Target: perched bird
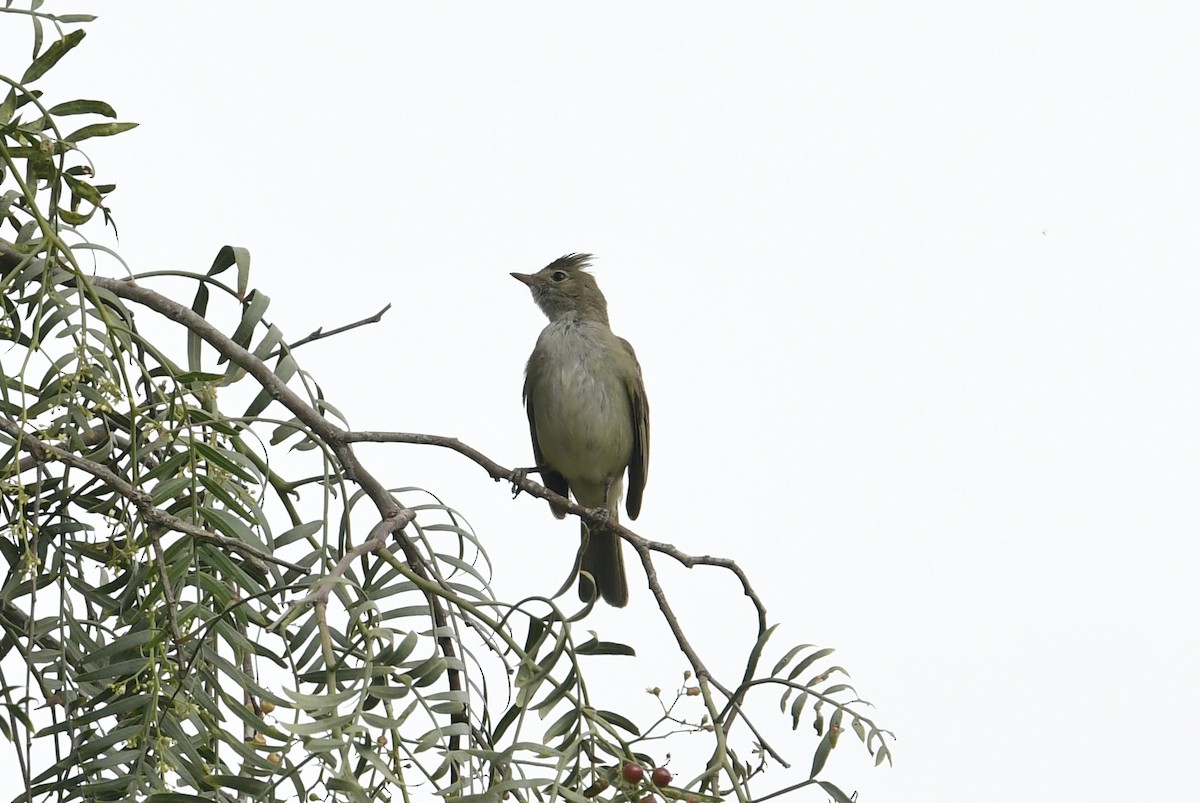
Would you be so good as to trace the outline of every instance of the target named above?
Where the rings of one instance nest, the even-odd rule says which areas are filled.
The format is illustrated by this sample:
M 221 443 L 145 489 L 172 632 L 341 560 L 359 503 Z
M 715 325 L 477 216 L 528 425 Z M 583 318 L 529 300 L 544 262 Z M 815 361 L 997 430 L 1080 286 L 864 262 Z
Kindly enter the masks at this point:
M 549 318 L 528 361 L 523 392 L 537 467 L 547 488 L 565 497 L 570 492 L 581 506 L 606 509 L 615 524 L 627 468 L 629 480 L 626 509 L 631 519 L 638 518 L 647 477 L 649 444 L 648 405 L 640 366 L 630 343 L 614 334 L 610 328 L 606 301 L 593 276 L 587 271 L 593 256 L 573 253 L 559 258 L 535 274 L 511 273 L 530 288 L 536 304 Z M 628 590 L 619 537 L 599 526 L 590 532 L 585 522 L 581 533 L 586 543 L 580 569 L 593 577 L 600 596 L 609 604 L 620 608 L 628 603 Z M 591 584 L 581 573 L 578 592 L 584 602 L 596 596 Z M 566 512 L 552 504 L 555 517 L 563 518 Z

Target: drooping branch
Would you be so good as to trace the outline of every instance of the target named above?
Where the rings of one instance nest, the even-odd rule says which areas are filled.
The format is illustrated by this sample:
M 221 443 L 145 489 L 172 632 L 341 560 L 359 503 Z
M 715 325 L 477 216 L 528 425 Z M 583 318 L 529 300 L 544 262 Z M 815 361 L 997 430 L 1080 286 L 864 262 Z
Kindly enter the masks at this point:
M 400 443 L 435 446 L 452 450 L 466 457 L 484 469 L 493 480 L 510 482 L 513 487 L 536 497 L 550 501 L 576 515 L 599 524 L 605 521 L 594 510 L 579 505 L 572 500 L 557 494 L 525 476 L 503 466 L 480 451 L 453 437 L 414 433 L 382 431 L 356 431 L 345 432 L 343 436 L 347 443 L 359 442 Z M 639 550 L 662 553 L 688 568 L 700 565 L 715 566 L 732 572 L 738 579 L 746 596 L 750 599 L 756 610 L 759 636 L 767 629 L 766 608 L 756 593 L 743 569 L 733 560 L 719 557 L 690 555 L 669 544 L 646 539 L 624 525 L 607 523 L 612 530 Z
M 198 540 L 213 544 L 239 554 L 260 567 L 265 563 L 272 563 L 302 573 L 306 570 L 299 565 L 286 561 L 243 542 L 199 527 L 170 514 L 154 505 L 152 496 L 129 483 L 106 467 L 69 451 L 45 443 L 22 429 L 18 423 L 6 417 L 0 417 L 0 428 L 40 463 L 59 462 L 90 474 L 108 485 L 134 505 L 145 523 L 151 526 L 157 526 L 188 535 Z
M 509 481 L 513 487 L 548 501 L 599 526 L 607 527 L 633 546 L 638 553 L 646 572 L 650 589 L 678 646 L 685 656 L 700 685 L 706 708 L 717 730 L 717 745 L 708 772 L 726 764 L 725 741 L 734 717 L 729 717 L 721 724 L 721 713 L 710 692 L 710 686 L 717 688 L 732 704 L 734 713 L 749 722 L 734 697 L 734 693 L 714 679 L 685 633 L 658 580 L 652 557 L 653 552 L 664 554 L 689 568 L 699 565 L 711 565 L 729 570 L 738 578 L 756 610 L 758 630 L 755 641 L 762 639 L 768 628 L 765 606 L 754 590 L 745 572 L 731 559 L 690 555 L 669 544 L 651 541 L 618 523 L 614 523 L 598 515 L 596 511 L 579 505 L 531 480 L 523 473 L 507 469 L 478 450 L 455 438 L 416 433 L 369 431 L 351 431 L 343 435 L 347 442 L 401 443 L 436 446 L 449 449 L 466 457 L 481 467 L 496 481 Z M 745 679 L 752 677 L 757 665 L 757 655 L 746 666 Z M 764 741 L 762 746 L 782 763 L 787 763 Z
M 327 419 L 274 373 L 268 365 L 194 311 L 152 290 L 142 287 L 130 280 L 117 280 L 105 277 L 92 277 L 87 281 L 124 299 L 152 309 L 196 334 L 224 357 L 254 378 L 265 391 L 304 424 L 314 436 L 327 443 L 349 480 L 358 484 L 375 505 L 380 517 L 401 547 L 412 570 L 423 579 L 430 579 L 434 573 L 429 570 L 416 542 L 404 532 L 416 515 L 414 511 L 399 504 L 380 481 L 361 464 L 345 431 Z M 442 601 L 434 594 L 426 592 L 437 631 L 444 634 L 449 632 L 449 615 Z M 439 635 L 436 642 L 448 661 L 455 658 L 456 646 L 449 635 Z M 448 676 L 449 688 L 456 693 L 463 690 L 461 670 L 451 669 Z M 367 542 L 371 550 L 378 550 L 385 542 L 381 537 Z M 466 721 L 466 715 L 460 712 L 451 716 L 452 721 Z M 461 737 L 451 736 L 451 749 L 456 750 Z M 317 614 L 324 615 L 322 604 Z

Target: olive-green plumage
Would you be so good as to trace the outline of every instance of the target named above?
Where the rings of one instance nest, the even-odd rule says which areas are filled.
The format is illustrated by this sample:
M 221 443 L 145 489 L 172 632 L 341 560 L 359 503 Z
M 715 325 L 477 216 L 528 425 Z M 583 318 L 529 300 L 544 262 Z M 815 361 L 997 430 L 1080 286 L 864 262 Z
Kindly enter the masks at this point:
M 638 517 L 647 476 L 649 441 L 648 407 L 641 371 L 632 346 L 610 330 L 605 299 L 587 268 L 592 258 L 587 254 L 571 254 L 556 260 L 536 274 L 511 274 L 530 287 L 535 301 L 549 319 L 527 363 L 524 394 L 535 459 L 546 487 L 566 497 L 568 490 L 582 507 L 606 508 L 615 523 L 628 468 L 626 509 L 631 519 Z M 580 568 L 594 578 L 601 597 L 612 606 L 623 607 L 629 599 L 619 537 L 600 529 L 590 535 L 585 524 L 582 533 L 587 542 Z M 581 600 L 594 596 L 589 583 L 581 575 L 579 589 Z M 552 505 L 557 518 L 566 514 Z

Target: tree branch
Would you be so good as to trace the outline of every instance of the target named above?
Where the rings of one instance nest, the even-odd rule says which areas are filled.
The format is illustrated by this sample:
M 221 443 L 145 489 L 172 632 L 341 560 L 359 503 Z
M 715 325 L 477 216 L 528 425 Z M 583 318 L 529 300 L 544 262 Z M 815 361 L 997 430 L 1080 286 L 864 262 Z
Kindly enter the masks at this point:
M 326 331 L 321 326 L 309 335 L 286 346 L 286 350 L 293 351 L 303 345 L 322 339 L 330 337 L 367 325 L 380 322 L 385 313 L 389 311 L 392 305 L 390 303 L 373 315 L 351 323 Z M 267 360 L 273 359 L 283 353 L 284 348 L 279 348 L 265 358 Z
M 276 557 L 245 543 L 193 525 L 162 510 L 155 505 L 151 496 L 135 487 L 103 465 L 43 442 L 23 430 L 15 421 L 3 416 L 0 420 L 0 429 L 10 436 L 41 463 L 53 461 L 74 467 L 106 483 L 122 496 L 132 502 L 147 525 L 157 525 L 240 554 L 260 568 L 268 562 L 302 573 L 307 572 L 303 567 Z
M 632 545 L 638 553 L 647 574 L 649 587 L 679 647 L 687 659 L 700 684 L 714 727 L 719 729 L 717 749 L 712 759 L 724 762 L 724 744 L 733 720 L 731 716 L 720 724 L 720 713 L 708 689 L 710 683 L 735 704 L 733 711 L 743 719 L 747 718 L 731 691 L 715 680 L 685 634 L 658 580 L 651 553 L 659 552 L 690 568 L 699 565 L 709 565 L 727 569 L 739 579 L 745 594 L 751 601 L 756 611 L 758 630 L 756 641 L 767 632 L 766 608 L 754 590 L 745 571 L 731 559 L 688 555 L 671 544 L 649 541 L 623 525 L 601 518 L 595 511 L 557 494 L 530 479 L 523 473 L 507 469 L 478 450 L 455 438 L 425 434 L 378 431 L 352 431 L 344 434 L 345 442 L 401 443 L 436 446 L 452 450 L 468 458 L 484 469 L 496 481 L 507 480 L 516 488 L 548 501 L 598 526 L 607 527 Z M 745 678 L 752 677 L 757 661 L 753 659 L 746 667 Z M 764 748 L 784 764 L 774 750 L 764 743 Z
M 414 511 L 399 504 L 373 474 L 366 470 L 354 452 L 346 431 L 331 422 L 281 380 L 268 365 L 192 310 L 154 291 L 144 288 L 129 280 L 117 280 L 105 277 L 92 277 L 88 281 L 124 299 L 135 302 L 155 311 L 190 330 L 257 381 L 265 391 L 308 427 L 313 435 L 327 443 L 349 479 L 359 485 L 376 506 L 382 521 L 389 522 L 412 570 L 426 580 L 432 575 L 415 541 L 403 532 L 416 515 Z M 446 609 L 436 595 L 426 592 L 438 632 L 447 632 L 449 619 Z M 438 636 L 439 647 L 448 660 L 455 658 L 455 646 L 450 636 Z M 448 682 L 452 691 L 462 691 L 463 681 L 460 670 L 452 670 Z M 450 746 L 452 752 L 456 751 L 460 736 L 452 736 Z M 466 721 L 463 713 L 451 715 L 452 722 Z M 452 775 L 457 776 L 456 767 Z

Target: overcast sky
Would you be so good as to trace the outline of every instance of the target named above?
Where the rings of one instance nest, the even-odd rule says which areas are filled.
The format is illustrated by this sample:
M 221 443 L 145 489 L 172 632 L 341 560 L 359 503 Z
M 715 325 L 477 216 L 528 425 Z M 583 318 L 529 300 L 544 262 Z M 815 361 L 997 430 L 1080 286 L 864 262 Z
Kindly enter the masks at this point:
M 882 724 L 898 733 L 895 769 L 876 769 L 854 739 L 842 741 L 827 775 L 864 801 L 1159 800 L 1195 797 L 1195 719 L 1200 713 L 1197 558 L 1200 511 L 1200 224 L 1200 6 L 1186 3 L 457 3 L 263 4 L 105 4 L 85 43 L 48 76 L 45 89 L 110 101 L 135 132 L 88 145 L 121 230 L 120 250 L 136 269 L 205 269 L 223 243 L 251 249 L 252 283 L 272 297 L 271 317 L 292 339 L 394 306 L 381 324 L 304 349 L 305 364 L 355 427 L 454 434 L 508 466 L 531 464 L 520 373 L 544 319 L 509 271 L 534 271 L 565 252 L 593 251 L 615 330 L 638 348 L 651 404 L 652 462 L 638 532 L 689 551 L 732 557 L 747 569 L 779 628 L 777 648 L 804 641 L 832 647 Z M 408 447 L 362 451 L 386 483 L 429 487 L 465 514 L 492 553 L 498 594 L 549 593 L 561 582 L 577 545 L 575 522 L 556 522 L 539 500 L 516 499 L 456 455 Z M 630 608 L 598 611 L 590 625 L 644 654 L 611 677 L 612 708 L 651 685 L 673 688 L 685 664 L 670 648 L 639 568 L 632 566 Z M 733 671 L 730 643 L 753 624 L 735 585 L 717 571 L 663 569 L 663 579 L 717 673 Z M 813 748 L 807 724 L 788 756 L 804 766 Z M 20 75 L 26 53 L 6 49 L 0 72 Z

